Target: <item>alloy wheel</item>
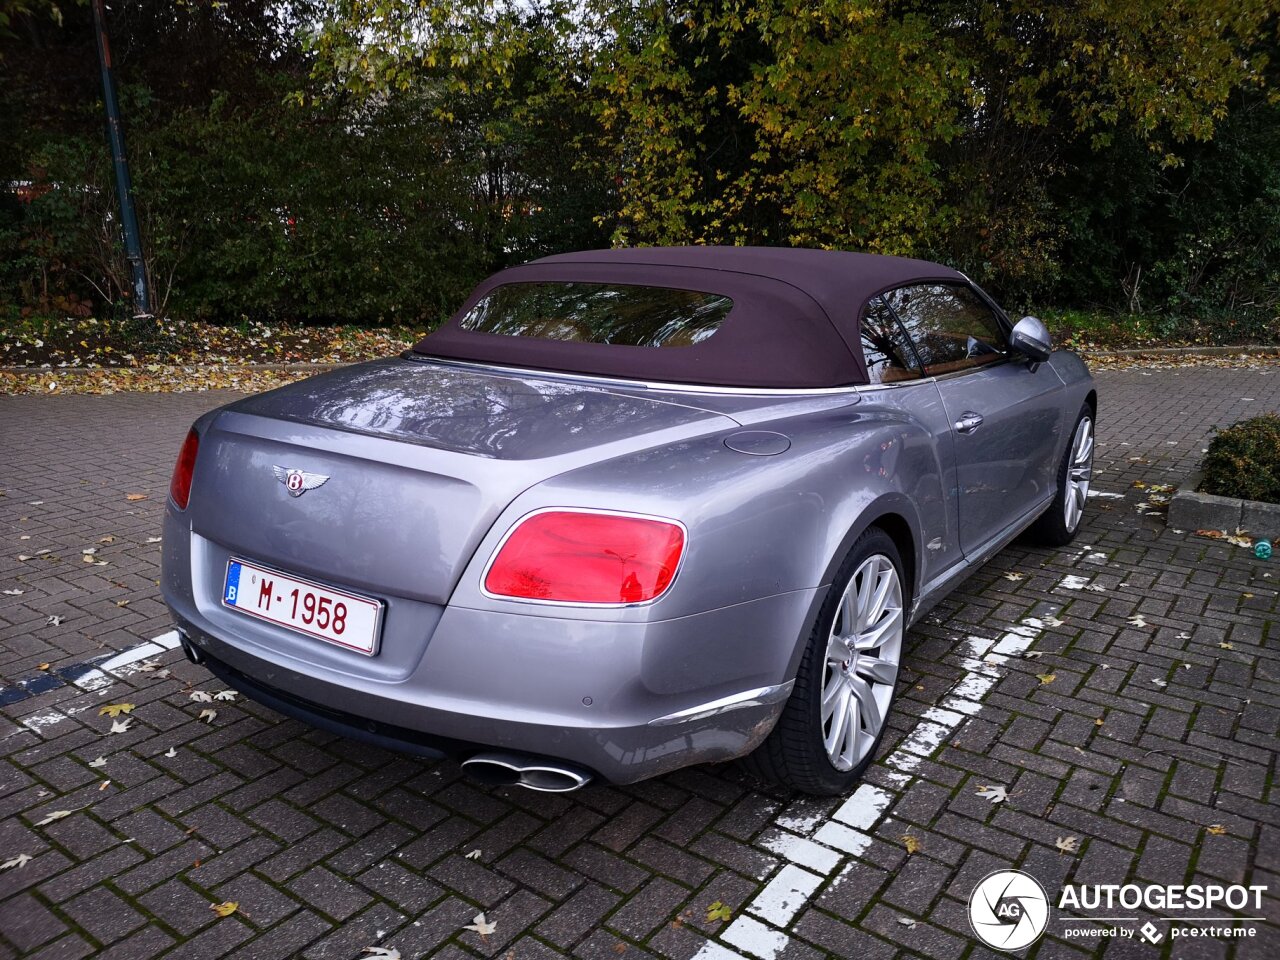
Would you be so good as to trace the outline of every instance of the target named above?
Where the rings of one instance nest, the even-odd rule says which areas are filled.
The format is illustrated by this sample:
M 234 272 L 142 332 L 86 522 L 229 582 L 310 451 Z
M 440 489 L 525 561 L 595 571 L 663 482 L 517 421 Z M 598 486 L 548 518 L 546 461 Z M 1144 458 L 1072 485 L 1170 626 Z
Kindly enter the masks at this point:
M 1094 445 L 1092 423 L 1090 417 L 1083 417 L 1078 425 L 1073 439 L 1066 481 L 1067 487 L 1064 503 L 1064 519 L 1067 530 L 1073 532 L 1079 523 L 1085 507 L 1092 476 L 1092 464 Z

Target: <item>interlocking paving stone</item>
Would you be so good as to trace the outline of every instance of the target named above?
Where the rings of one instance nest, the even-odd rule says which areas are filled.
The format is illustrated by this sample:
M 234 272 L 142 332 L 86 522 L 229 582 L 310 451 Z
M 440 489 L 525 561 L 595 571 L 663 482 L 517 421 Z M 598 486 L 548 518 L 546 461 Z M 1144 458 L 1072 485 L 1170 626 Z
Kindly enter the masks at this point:
M 887 797 L 886 808 L 832 818 L 844 800 L 800 797 L 753 781 L 732 764 L 689 769 L 646 783 L 556 796 L 473 785 L 451 764 L 416 761 L 308 729 L 251 702 L 221 703 L 214 726 L 199 724 L 187 688 L 222 689 L 175 650 L 154 656 L 171 675 L 120 670 L 103 690 L 76 687 L 77 665 L 144 642 L 170 629 L 158 597 L 159 527 L 172 462 L 189 422 L 233 393 L 0 398 L 0 586 L 26 592 L 0 598 L 0 687 L 33 684 L 0 707 L 0 855 L 33 854 L 26 866 L 0 872 L 0 956 L 354 958 L 367 946 L 397 947 L 404 957 L 555 956 L 724 960 L 774 942 L 778 959 L 821 957 L 996 958 L 971 935 L 965 904 L 974 885 L 991 871 L 1017 865 L 1053 892 L 1068 882 L 1235 882 L 1271 884 L 1255 939 L 1179 941 L 1175 956 L 1275 957 L 1280 949 L 1280 838 L 1273 788 L 1280 721 L 1276 629 L 1280 567 L 1137 511 L 1147 493 L 1131 485 L 1177 483 L 1191 473 L 1210 428 L 1280 405 L 1280 371 L 1207 369 L 1101 371 L 1096 489 L 1078 541 L 1055 551 L 1016 541 L 913 629 L 906 648 L 900 696 L 876 764 L 865 775 Z M 1137 941 L 1072 942 L 1052 926 L 1035 957 L 1156 956 Z M 783 869 L 818 878 L 812 894 L 784 909 L 749 908 Z M 990 671 L 991 687 L 957 715 L 947 692 L 976 671 Z M 1031 629 L 1034 657 L 982 663 L 1015 630 Z M 131 731 L 109 735 L 101 703 L 135 702 Z M 975 792 L 989 783 L 1008 787 L 1008 800 L 995 806 Z M 496 928 L 487 938 L 463 929 L 482 911 Z M 945 733 L 935 745 L 912 739 L 931 723 Z M 237 900 L 238 913 L 218 919 L 209 904 Z M 109 566 L 91 567 L 79 558 L 92 545 Z M 707 917 L 715 902 L 730 908 L 730 922 Z M 64 808 L 73 815 L 37 828 L 38 819 Z M 1064 855 L 1054 844 L 1074 835 L 1080 850 Z M 922 845 L 908 855 L 904 834 Z

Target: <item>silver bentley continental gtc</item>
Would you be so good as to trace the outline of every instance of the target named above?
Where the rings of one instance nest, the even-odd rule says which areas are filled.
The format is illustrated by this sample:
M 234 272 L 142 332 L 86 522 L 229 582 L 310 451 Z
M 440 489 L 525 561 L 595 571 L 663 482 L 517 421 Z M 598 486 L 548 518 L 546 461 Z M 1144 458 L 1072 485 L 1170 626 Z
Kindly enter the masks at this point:
M 449 755 L 482 782 L 565 792 L 594 781 L 628 783 L 692 764 L 742 758 L 754 773 L 818 795 L 847 791 L 874 755 L 893 702 L 906 629 L 971 571 L 1025 530 L 1046 544 L 1066 544 L 1078 530 L 1090 483 L 1097 393 L 1084 363 L 1070 352 L 1052 352 L 1045 325 L 1030 316 L 1013 323 L 987 295 L 956 270 L 917 260 L 800 249 L 690 247 L 611 250 L 554 256 L 503 271 L 483 282 L 447 323 L 401 356 L 348 367 L 233 403 L 200 417 L 184 442 L 173 477 L 165 525 L 163 588 L 188 656 L 252 698 L 327 730 L 423 756 Z

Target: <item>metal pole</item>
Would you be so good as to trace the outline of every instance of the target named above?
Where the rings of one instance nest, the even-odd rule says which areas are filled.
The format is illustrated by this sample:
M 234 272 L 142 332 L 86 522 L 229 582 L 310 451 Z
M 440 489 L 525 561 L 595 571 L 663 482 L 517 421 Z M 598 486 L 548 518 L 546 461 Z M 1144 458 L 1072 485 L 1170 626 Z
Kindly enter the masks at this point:
M 102 0 L 92 0 L 97 46 L 100 61 L 109 144 L 111 150 L 121 214 L 121 222 L 127 260 L 130 267 L 134 298 L 135 315 L 150 315 L 152 311 L 150 292 L 142 253 L 140 233 L 135 212 L 123 132 L 112 72 L 112 65 Z

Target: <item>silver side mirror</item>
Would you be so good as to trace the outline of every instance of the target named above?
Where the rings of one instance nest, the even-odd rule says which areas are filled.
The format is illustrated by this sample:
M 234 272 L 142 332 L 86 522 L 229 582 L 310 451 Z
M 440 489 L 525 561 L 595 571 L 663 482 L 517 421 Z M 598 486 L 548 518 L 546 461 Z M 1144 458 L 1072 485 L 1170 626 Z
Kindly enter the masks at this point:
M 1010 348 L 1023 355 L 1035 364 L 1048 361 L 1052 351 L 1051 339 L 1048 329 L 1040 319 L 1030 316 L 1024 316 L 1014 327 L 1009 340 Z

